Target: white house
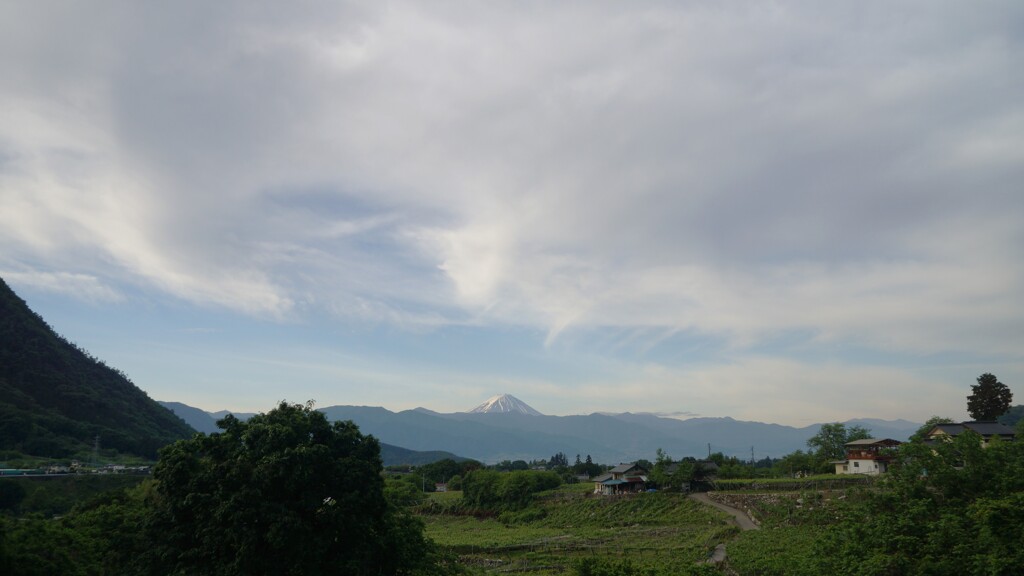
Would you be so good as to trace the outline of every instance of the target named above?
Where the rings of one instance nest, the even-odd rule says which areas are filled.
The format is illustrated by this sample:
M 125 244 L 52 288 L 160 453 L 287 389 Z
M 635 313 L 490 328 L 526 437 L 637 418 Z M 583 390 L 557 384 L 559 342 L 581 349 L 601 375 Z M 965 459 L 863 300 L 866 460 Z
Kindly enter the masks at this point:
M 899 446 L 901 442 L 891 439 L 872 439 L 853 440 L 845 445 L 847 457 L 843 460 L 831 462 L 836 466 L 836 474 L 862 474 L 875 475 L 885 473 L 892 458 L 886 451 Z

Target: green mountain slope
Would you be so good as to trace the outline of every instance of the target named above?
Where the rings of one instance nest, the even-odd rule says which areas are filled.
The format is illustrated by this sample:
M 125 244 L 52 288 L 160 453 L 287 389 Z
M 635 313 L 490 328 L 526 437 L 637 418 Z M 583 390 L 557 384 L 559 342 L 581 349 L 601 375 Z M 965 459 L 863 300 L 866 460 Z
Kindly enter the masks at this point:
M 34 456 L 67 457 L 90 452 L 97 435 L 103 448 L 154 459 L 158 449 L 168 443 L 191 435 L 194 431 L 185 422 L 152 400 L 122 373 L 108 366 L 58 335 L 0 279 L 0 449 Z
M 384 466 L 403 465 L 421 466 L 448 459 L 458 462 L 466 461 L 467 459 L 445 451 L 420 451 L 412 450 L 384 443 L 381 443 L 381 456 Z

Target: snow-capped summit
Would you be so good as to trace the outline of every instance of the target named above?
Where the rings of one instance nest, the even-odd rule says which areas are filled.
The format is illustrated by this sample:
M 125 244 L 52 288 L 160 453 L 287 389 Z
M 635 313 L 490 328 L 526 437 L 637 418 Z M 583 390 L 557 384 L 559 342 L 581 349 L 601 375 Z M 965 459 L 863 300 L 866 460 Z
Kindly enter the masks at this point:
M 482 404 L 469 411 L 469 413 L 517 413 L 538 416 L 542 416 L 542 414 L 522 401 L 509 394 L 502 394 L 491 398 Z

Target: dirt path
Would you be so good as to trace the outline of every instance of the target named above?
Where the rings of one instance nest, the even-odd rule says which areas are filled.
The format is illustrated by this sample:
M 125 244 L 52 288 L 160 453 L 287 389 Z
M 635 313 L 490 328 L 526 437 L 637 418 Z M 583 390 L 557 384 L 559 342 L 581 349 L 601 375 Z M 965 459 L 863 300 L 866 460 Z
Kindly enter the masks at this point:
M 743 530 L 758 530 L 759 526 L 754 523 L 746 513 L 739 509 L 716 502 L 710 499 L 706 493 L 694 493 L 688 497 L 694 500 L 712 506 L 731 515 L 735 520 L 738 526 Z

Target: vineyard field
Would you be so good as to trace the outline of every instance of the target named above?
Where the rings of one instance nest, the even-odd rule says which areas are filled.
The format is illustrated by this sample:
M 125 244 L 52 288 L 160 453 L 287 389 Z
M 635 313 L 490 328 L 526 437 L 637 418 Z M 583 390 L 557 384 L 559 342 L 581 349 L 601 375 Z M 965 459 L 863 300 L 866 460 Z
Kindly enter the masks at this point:
M 515 514 L 506 513 L 495 517 L 479 517 L 459 512 L 454 493 L 432 495 L 432 504 L 421 508 L 435 512 L 420 514 L 427 526 L 427 535 L 443 548 L 456 554 L 462 564 L 483 573 L 524 574 L 566 574 L 582 558 L 600 558 L 615 562 L 626 560 L 638 568 L 650 568 L 662 573 L 688 573 L 695 564 L 707 558 L 716 544 L 732 539 L 737 531 L 724 514 L 688 499 L 683 494 L 651 493 L 609 497 L 590 494 L 589 486 L 569 486 L 543 494 L 531 508 Z

